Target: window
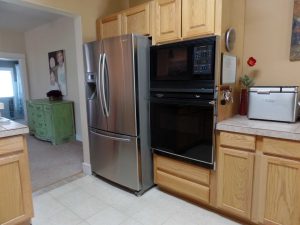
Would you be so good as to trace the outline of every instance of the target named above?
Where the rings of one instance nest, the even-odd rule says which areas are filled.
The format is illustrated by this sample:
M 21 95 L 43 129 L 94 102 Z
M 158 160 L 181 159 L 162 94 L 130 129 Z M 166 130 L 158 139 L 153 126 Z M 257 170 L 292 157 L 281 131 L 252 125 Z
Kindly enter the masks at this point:
M 0 68 L 0 98 L 7 97 L 12 97 L 14 96 L 13 89 L 13 73 L 12 69 L 8 68 Z

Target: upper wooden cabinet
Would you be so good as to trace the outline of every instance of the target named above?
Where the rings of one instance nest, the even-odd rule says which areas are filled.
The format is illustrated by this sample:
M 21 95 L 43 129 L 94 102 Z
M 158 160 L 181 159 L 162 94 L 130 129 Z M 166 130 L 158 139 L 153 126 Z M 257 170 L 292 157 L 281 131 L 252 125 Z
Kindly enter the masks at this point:
M 124 11 L 122 14 L 122 34 L 136 33 L 139 34 L 146 35 L 150 35 L 151 33 L 151 24 L 152 16 L 151 9 L 152 11 L 153 2 L 149 2 L 149 3 L 142 4 Z
M 122 34 L 121 25 L 122 27 L 122 19 L 121 14 L 114 14 L 97 20 L 97 35 L 98 39 L 102 39 L 115 36 L 118 36 Z
M 173 40 L 177 40 L 181 39 L 181 0 L 156 0 L 155 3 L 155 38 L 156 42 L 165 42 Z
M 215 15 L 215 0 L 182 0 L 182 37 L 185 38 L 208 34 L 212 34 L 214 33 Z

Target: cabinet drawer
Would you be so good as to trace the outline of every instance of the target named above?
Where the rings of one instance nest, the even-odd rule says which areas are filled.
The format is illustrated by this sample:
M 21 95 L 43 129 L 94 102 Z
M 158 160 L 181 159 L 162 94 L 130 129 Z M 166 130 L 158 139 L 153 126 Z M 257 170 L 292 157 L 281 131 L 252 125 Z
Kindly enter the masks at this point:
M 221 146 L 230 147 L 248 150 L 255 151 L 255 143 L 256 139 L 255 136 L 242 134 L 233 133 L 225 132 L 221 132 L 220 135 L 220 144 Z
M 208 186 L 209 186 L 210 180 L 210 172 L 208 169 L 202 168 L 198 166 L 186 163 L 158 155 L 154 155 L 155 165 L 156 169 L 161 171 L 165 171 L 166 173 L 173 174 L 173 175 L 196 183 L 201 184 Z
M 19 151 L 23 151 L 23 137 L 21 136 L 12 136 L 14 137 L 9 137 L 1 138 L 0 141 L 0 156 L 4 154 L 11 153 Z
M 34 109 L 37 111 L 39 111 L 43 109 L 43 106 L 41 105 L 34 105 Z
M 51 111 L 52 109 L 53 108 L 47 105 L 45 107 L 44 105 L 44 110 L 47 111 Z
M 263 137 L 262 140 L 261 145 L 259 145 L 259 150 L 265 153 L 271 154 L 284 157 L 293 158 L 300 160 L 300 142 L 288 140 L 278 139 Z
M 158 185 L 171 191 L 188 198 L 194 201 L 205 203 L 209 203 L 209 188 L 200 184 L 184 179 L 175 176 L 166 172 L 165 172 L 158 169 L 156 171 L 156 181 Z

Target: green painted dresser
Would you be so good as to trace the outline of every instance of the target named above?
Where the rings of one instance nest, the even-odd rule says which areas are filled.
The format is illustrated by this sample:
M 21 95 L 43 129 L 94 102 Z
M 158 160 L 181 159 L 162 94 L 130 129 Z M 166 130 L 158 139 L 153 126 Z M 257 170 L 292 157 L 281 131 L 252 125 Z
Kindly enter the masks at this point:
M 36 99 L 27 101 L 28 123 L 30 133 L 39 139 L 47 141 L 51 141 L 55 145 L 67 142 L 75 139 L 74 115 L 73 106 L 73 102 L 69 101 L 50 101 L 47 99 Z

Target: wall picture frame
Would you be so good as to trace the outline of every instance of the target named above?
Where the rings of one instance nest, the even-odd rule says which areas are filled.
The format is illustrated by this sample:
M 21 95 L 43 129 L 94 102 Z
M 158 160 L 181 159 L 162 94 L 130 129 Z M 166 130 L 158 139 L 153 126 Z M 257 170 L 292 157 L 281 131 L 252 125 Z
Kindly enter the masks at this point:
M 49 70 L 50 82 L 49 89 L 52 90 L 59 90 L 61 91 L 63 96 L 66 96 L 67 94 L 66 74 L 65 57 L 65 50 L 56 50 L 58 51 L 49 52 L 48 54 Z

